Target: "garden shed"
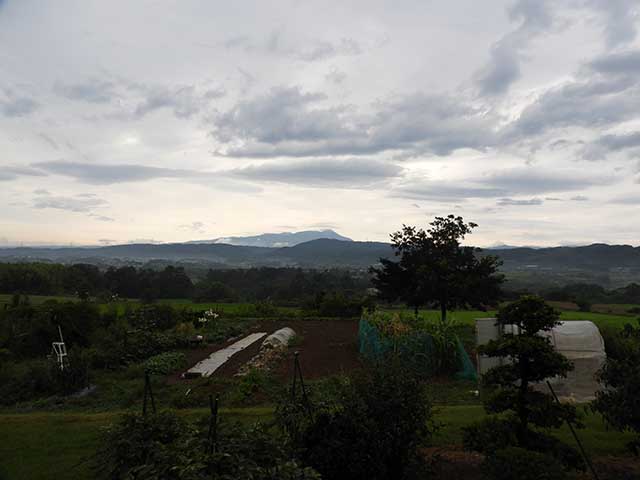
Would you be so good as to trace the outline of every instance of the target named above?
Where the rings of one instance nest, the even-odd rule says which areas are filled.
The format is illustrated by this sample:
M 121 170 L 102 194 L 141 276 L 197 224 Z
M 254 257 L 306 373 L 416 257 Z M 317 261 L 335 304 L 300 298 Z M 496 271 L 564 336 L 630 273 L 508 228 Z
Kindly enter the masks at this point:
M 561 399 L 578 402 L 585 402 L 595 399 L 595 392 L 600 389 L 600 385 L 596 379 L 596 374 L 606 359 L 604 341 L 597 326 L 593 322 L 587 321 L 565 321 L 547 333 L 541 331 L 541 335 L 547 336 L 556 349 L 573 363 L 574 368 L 565 378 L 557 377 L 549 379 L 556 393 Z M 476 340 L 478 345 L 482 345 L 492 339 L 496 339 L 503 334 L 518 334 L 518 326 L 506 325 L 503 330 L 496 324 L 495 317 L 485 319 L 476 319 Z M 493 367 L 508 362 L 508 359 L 478 355 L 478 374 L 483 374 Z M 539 387 L 547 389 L 546 384 Z

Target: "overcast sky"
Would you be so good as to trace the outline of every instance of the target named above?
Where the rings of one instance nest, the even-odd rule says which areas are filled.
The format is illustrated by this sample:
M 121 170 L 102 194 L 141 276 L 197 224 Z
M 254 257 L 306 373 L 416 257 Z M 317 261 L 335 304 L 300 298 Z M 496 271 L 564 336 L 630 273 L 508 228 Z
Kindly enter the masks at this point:
M 640 244 L 640 6 L 636 0 L 404 1 L 176 1 L 0 0 L 0 244 L 104 244 L 137 241 L 178 241 L 294 230 L 330 228 L 358 240 L 384 240 L 404 223 L 425 226 L 434 215 L 458 214 L 481 225 L 470 239 L 475 244 L 557 245 L 599 242 Z

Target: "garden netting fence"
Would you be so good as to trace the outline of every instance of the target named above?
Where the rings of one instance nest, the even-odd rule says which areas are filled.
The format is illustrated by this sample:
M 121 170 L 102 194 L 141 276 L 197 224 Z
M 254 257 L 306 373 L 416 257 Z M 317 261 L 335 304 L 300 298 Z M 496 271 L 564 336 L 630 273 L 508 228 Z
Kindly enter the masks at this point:
M 362 317 L 359 323 L 359 331 L 358 338 L 360 354 L 368 360 L 376 362 L 384 361 L 387 356 L 391 354 L 397 355 L 407 367 L 414 370 L 422 376 L 429 377 L 446 373 L 453 373 L 456 378 L 471 380 L 478 380 L 476 369 L 460 340 L 456 335 L 451 347 L 453 351 L 448 353 L 448 357 L 453 360 L 453 364 L 449 367 L 452 371 L 442 372 L 442 359 L 433 336 L 425 331 L 415 331 L 393 338 L 386 336 L 373 324 Z

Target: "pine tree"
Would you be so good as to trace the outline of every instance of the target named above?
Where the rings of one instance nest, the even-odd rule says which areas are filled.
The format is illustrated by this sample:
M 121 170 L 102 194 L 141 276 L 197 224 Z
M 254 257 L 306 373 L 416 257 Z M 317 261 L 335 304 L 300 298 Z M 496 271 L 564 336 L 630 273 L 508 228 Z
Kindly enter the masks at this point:
M 479 353 L 493 357 L 499 357 L 511 360 L 491 369 L 483 377 L 483 385 L 487 392 L 484 408 L 491 416 L 485 421 L 468 428 L 465 433 L 465 443 L 468 448 L 483 452 L 489 456 L 498 455 L 502 449 L 510 447 L 533 451 L 554 457 L 550 461 L 558 461 L 567 467 L 582 468 L 582 460 L 574 449 L 548 434 L 548 429 L 561 427 L 565 421 L 579 426 L 576 407 L 566 404 L 558 404 L 550 393 L 546 393 L 544 381 L 555 376 L 565 376 L 573 367 L 567 358 L 556 351 L 548 338 L 539 334 L 550 330 L 559 324 L 559 313 L 540 298 L 533 296 L 526 296 L 502 308 L 497 315 L 497 323 L 503 331 L 506 325 L 509 332 L 514 325 L 512 333 L 506 333 L 496 340 L 492 340 L 479 348 Z

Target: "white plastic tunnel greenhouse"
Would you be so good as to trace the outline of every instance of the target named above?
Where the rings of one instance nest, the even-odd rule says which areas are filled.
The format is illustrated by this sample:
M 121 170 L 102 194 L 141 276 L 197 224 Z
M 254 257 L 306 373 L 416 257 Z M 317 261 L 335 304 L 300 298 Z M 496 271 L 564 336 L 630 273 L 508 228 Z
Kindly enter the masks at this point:
M 566 378 L 556 377 L 548 379 L 559 398 L 564 401 L 583 402 L 595 399 L 595 392 L 601 388 L 596 378 L 596 374 L 606 360 L 604 341 L 596 325 L 589 321 L 566 321 L 548 332 L 541 332 L 541 334 L 548 337 L 555 348 L 573 363 L 574 369 L 568 373 Z M 503 331 L 497 324 L 494 317 L 484 319 L 476 319 L 476 339 L 479 346 L 493 339 L 497 339 L 504 333 L 518 333 L 518 327 L 511 325 L 505 326 Z M 490 368 L 507 363 L 509 359 L 478 355 L 477 362 L 479 375 L 486 373 Z M 543 383 L 538 388 L 548 391 L 548 387 Z

